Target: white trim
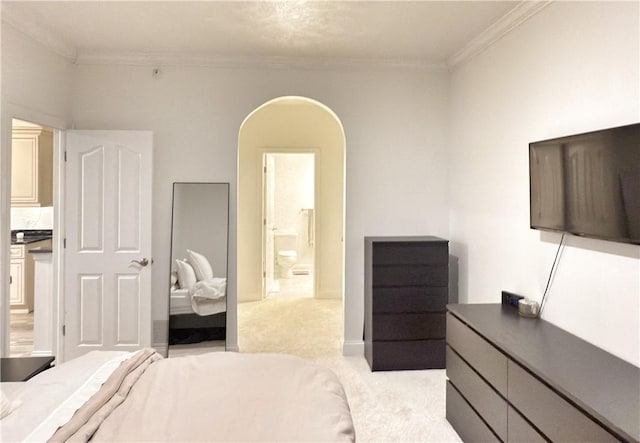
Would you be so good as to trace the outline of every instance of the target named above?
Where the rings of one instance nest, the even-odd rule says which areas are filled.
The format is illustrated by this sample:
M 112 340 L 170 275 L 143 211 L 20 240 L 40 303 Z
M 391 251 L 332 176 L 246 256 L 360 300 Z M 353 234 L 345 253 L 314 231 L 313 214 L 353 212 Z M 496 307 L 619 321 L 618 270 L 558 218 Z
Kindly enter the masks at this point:
M 334 299 L 341 300 L 342 298 L 342 292 L 340 291 L 318 291 L 316 294 L 315 298 L 320 299 Z
M 52 354 L 50 351 L 33 351 L 31 354 L 31 356 L 53 356 L 56 354 Z
M 64 259 L 65 255 L 64 246 L 64 239 L 66 235 L 64 222 L 65 202 L 66 164 L 65 160 L 66 142 L 66 134 L 65 130 L 54 129 L 54 143 L 53 200 L 54 210 L 53 233 L 53 276 L 52 280 L 53 288 L 52 292 L 55 317 L 52 321 L 53 333 L 53 351 L 58 364 L 64 362 L 64 337 L 61 332 L 65 321 L 64 298 Z
M 160 53 L 112 52 L 80 51 L 74 62 L 79 65 L 119 65 L 161 67 L 184 67 L 239 68 L 297 69 L 305 70 L 322 69 L 330 69 L 352 71 L 363 70 L 393 70 L 398 69 L 421 70 L 429 72 L 446 72 L 448 68 L 445 62 L 403 58 L 362 58 L 312 57 L 244 56 L 224 56 L 202 53 Z
M 360 340 L 348 340 L 350 341 L 345 340 L 342 345 L 343 351 L 343 356 L 360 356 L 364 355 L 364 341 Z
M 72 45 L 68 43 L 55 34 L 49 31 L 38 23 L 30 18 L 26 15 L 11 7 L 7 7 L 7 4 L 3 2 L 2 13 L 2 21 L 16 29 L 55 53 L 73 62 L 77 55 L 77 49 Z
M 59 130 L 68 127 L 65 119 L 57 116 L 41 112 L 8 100 L 3 99 L 0 135 L 0 171 L 0 251 L 0 275 L 4 284 L 0 285 L 0 337 L 0 356 L 7 357 L 10 353 L 10 299 L 9 276 L 10 215 L 11 199 L 10 195 L 11 173 L 12 118 L 36 123 L 40 125 L 54 129 L 54 134 L 59 133 Z M 53 248 L 59 252 L 54 252 L 53 262 L 54 270 L 54 282 L 56 278 L 56 266 L 62 267 L 62 262 L 58 258 L 62 249 L 54 244 Z M 63 292 L 54 283 L 53 296 L 55 301 L 63 297 Z M 62 203 L 60 198 L 56 201 L 57 192 L 54 196 L 54 218 L 58 218 L 55 214 Z M 56 237 L 56 232 L 62 232 L 63 226 L 58 225 L 54 219 L 54 238 Z M 55 157 L 59 156 L 55 142 L 56 136 L 54 135 L 54 163 L 58 161 Z M 54 173 L 54 194 L 55 192 L 57 179 Z M 56 319 L 51 320 L 56 324 Z
M 168 356 L 168 353 L 169 347 L 168 343 L 153 343 L 151 346 L 157 353 L 163 356 Z
M 451 70 L 469 60 L 482 52 L 520 25 L 549 5 L 554 0 L 532 0 L 530 1 L 522 1 L 515 7 L 484 31 L 472 40 L 456 53 L 447 59 L 447 64 L 450 70 Z

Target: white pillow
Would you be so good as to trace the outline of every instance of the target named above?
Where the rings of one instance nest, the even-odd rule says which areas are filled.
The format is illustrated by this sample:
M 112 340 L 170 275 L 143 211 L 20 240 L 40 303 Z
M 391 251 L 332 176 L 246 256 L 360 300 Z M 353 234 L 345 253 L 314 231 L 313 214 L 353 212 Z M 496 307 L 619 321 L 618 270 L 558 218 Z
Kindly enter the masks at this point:
M 208 280 L 213 278 L 213 273 L 212 268 L 209 262 L 205 256 L 189 249 L 187 249 L 188 262 L 192 265 L 196 275 L 198 281 L 204 280 Z
M 181 289 L 190 289 L 194 286 L 197 281 L 196 276 L 194 269 L 188 262 L 181 260 L 176 260 L 178 276 L 178 283 Z

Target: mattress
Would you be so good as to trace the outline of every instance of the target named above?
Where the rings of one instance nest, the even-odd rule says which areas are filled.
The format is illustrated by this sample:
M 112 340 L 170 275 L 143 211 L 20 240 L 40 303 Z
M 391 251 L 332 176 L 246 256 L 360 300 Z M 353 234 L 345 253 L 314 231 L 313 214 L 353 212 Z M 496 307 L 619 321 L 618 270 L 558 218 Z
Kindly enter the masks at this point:
M 170 315 L 189 314 L 195 313 L 194 312 L 191 306 L 191 298 L 188 289 L 172 289 L 170 296 Z

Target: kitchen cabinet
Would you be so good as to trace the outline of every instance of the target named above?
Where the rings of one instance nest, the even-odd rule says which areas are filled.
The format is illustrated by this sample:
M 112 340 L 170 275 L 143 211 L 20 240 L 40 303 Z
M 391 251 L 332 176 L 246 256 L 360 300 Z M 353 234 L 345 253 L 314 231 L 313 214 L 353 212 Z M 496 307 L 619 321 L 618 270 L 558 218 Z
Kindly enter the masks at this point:
M 11 189 L 11 206 L 38 207 L 53 206 L 53 132 L 47 129 L 36 127 L 14 127 L 12 131 L 12 166 Z
M 20 313 L 27 313 L 33 311 L 34 305 L 34 260 L 28 252 L 29 250 L 40 247 L 51 247 L 52 243 L 52 239 L 47 239 L 25 244 L 15 244 L 10 246 L 10 274 L 11 278 L 10 291 L 10 308 L 13 312 Z

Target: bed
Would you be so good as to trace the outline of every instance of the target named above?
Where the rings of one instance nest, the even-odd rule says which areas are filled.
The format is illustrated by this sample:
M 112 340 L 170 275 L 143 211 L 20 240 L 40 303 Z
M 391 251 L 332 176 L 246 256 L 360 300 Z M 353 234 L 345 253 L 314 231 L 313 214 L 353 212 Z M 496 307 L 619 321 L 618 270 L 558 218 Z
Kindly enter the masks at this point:
M 226 340 L 226 278 L 212 278 L 195 282 L 191 288 L 179 288 L 177 284 L 172 285 L 170 295 L 169 340 L 169 345 L 192 343 L 213 340 Z
M 355 433 L 346 396 L 341 384 L 332 371 L 294 356 L 267 354 L 214 353 L 170 359 L 164 359 L 152 350 L 147 349 L 134 353 L 108 352 L 92 352 L 48 370 L 22 384 L 1 385 L 3 396 L 9 396 L 13 410 L 0 421 L 0 441 L 190 441 L 298 441 L 355 441 Z

